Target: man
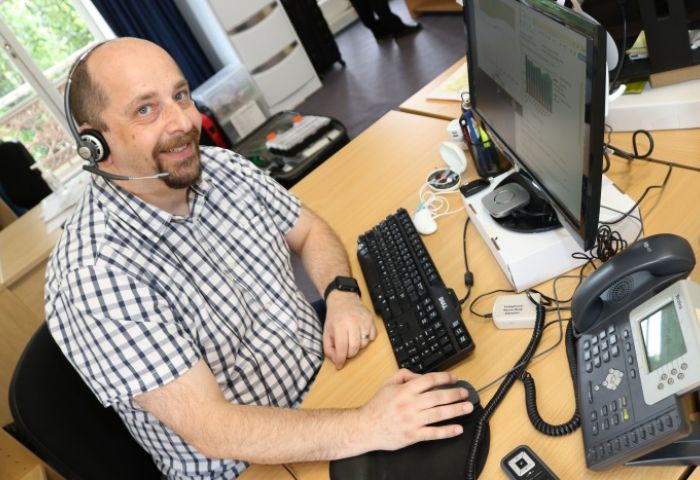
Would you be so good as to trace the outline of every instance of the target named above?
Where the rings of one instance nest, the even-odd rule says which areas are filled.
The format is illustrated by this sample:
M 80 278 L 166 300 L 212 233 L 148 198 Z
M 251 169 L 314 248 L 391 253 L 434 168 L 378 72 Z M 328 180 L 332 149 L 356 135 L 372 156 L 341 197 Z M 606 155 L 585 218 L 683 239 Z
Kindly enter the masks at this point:
M 306 411 L 291 409 L 301 403 L 325 355 L 339 368 L 377 336 L 372 317 L 355 293 L 332 289 L 326 298 L 327 312 L 324 328 L 295 284 L 290 265 L 290 251 L 297 253 L 316 286 L 322 291 L 338 275 L 351 275 L 346 254 L 328 225 L 253 165 L 230 151 L 198 146 L 200 116 L 190 98 L 186 80 L 168 53 L 148 41 L 124 38 L 108 42 L 94 49 L 72 75 L 71 110 L 81 129 L 92 128 L 101 131 L 112 153 L 97 166 L 114 175 L 145 176 L 167 172 L 166 178 L 111 182 L 96 176 L 66 227 L 48 265 L 46 289 L 46 317 L 55 340 L 101 402 L 115 409 L 135 438 L 153 457 L 160 470 L 172 479 L 234 479 L 250 462 L 273 463 L 341 458 L 376 449 L 396 449 L 420 440 L 451 437 L 461 432 L 459 425 L 427 426 L 471 411 L 464 389 L 430 390 L 456 380 L 446 372 L 419 376 L 403 370 L 392 376 L 368 403 L 359 409 Z
M 387 0 L 350 0 L 360 19 L 364 26 L 371 30 L 377 40 L 382 40 L 389 37 L 399 38 L 408 35 L 416 33 L 423 27 L 419 24 L 409 25 L 403 23 L 400 17 L 395 14 L 391 11 Z

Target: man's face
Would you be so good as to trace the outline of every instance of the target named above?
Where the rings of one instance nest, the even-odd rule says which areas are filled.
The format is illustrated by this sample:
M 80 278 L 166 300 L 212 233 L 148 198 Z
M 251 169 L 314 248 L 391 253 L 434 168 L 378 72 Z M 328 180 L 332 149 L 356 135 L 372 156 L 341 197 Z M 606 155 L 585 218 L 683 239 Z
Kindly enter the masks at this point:
M 198 180 L 202 171 L 198 146 L 201 124 L 201 116 L 191 100 L 188 84 L 172 59 L 162 50 L 151 44 L 135 42 L 123 42 L 113 45 L 106 45 L 96 53 L 89 68 L 96 81 L 102 85 L 107 95 L 107 104 L 101 115 L 108 128 L 103 134 L 112 152 L 103 167 L 113 173 L 132 176 L 144 176 L 165 172 L 170 174 L 162 179 L 170 188 L 186 188 Z

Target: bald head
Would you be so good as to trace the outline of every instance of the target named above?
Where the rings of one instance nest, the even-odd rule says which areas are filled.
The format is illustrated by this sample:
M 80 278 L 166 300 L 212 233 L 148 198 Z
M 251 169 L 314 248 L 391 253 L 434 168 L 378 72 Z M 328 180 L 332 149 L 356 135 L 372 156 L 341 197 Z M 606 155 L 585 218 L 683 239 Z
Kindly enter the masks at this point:
M 170 55 L 158 45 L 143 39 L 124 37 L 104 42 L 93 48 L 76 67 L 72 75 L 70 98 L 70 109 L 78 125 L 88 124 L 99 131 L 107 131 L 108 127 L 101 114 L 109 103 L 111 91 L 116 84 L 128 89 L 132 71 L 136 69 L 152 68 L 156 76 L 159 67 L 165 65 L 181 72 Z

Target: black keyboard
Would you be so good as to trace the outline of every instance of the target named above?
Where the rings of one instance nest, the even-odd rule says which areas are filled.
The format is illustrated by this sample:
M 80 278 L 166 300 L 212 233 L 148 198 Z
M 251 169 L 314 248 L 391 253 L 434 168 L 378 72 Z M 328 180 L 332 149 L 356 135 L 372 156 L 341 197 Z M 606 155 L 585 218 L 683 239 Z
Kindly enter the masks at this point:
M 441 278 L 406 209 L 400 209 L 358 238 L 357 253 L 360 265 L 370 293 L 374 308 L 382 316 L 399 367 L 422 373 L 447 369 L 467 356 L 474 348 L 474 344 L 460 316 L 460 304 L 453 290 L 447 288 Z

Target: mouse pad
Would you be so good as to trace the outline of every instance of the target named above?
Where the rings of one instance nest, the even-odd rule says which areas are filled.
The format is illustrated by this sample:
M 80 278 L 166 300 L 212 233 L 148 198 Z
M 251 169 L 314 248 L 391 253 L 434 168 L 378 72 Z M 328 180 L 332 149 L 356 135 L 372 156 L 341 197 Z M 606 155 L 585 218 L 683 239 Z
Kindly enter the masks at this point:
M 464 428 L 463 433 L 459 436 L 443 440 L 421 442 L 396 451 L 374 451 L 358 456 L 330 462 L 330 480 L 463 480 L 466 476 L 466 463 L 477 421 L 484 411 L 480 404 L 476 404 L 472 413 L 439 424 L 460 423 Z M 476 478 L 481 473 L 487 459 L 490 442 L 490 430 L 487 423 L 481 450 L 477 459 Z

